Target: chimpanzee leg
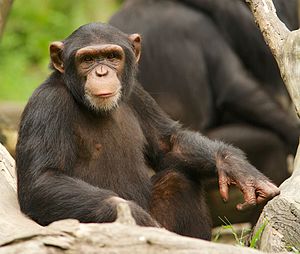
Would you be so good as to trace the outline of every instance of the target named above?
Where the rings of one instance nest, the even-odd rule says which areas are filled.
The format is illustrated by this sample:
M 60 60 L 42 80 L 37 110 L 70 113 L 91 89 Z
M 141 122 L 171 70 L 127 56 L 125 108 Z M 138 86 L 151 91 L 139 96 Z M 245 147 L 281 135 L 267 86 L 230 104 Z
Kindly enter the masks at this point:
M 187 236 L 209 240 L 211 237 L 211 220 L 206 203 L 205 202 L 203 187 L 201 183 L 197 183 L 187 178 L 183 173 L 172 170 L 165 170 L 153 176 L 152 179 L 153 187 L 150 202 L 150 214 L 164 227 L 169 230 L 182 235 Z

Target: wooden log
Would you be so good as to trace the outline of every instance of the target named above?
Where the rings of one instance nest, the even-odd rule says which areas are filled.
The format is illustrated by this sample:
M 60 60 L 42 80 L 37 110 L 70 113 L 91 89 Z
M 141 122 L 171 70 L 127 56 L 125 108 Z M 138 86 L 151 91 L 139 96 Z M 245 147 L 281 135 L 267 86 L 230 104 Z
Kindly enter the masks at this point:
M 60 253 L 97 253 L 132 254 L 136 253 L 151 254 L 199 254 L 203 253 L 216 254 L 221 254 L 225 253 L 238 254 L 242 253 L 249 254 L 256 254 L 263 253 L 253 249 L 221 244 L 180 236 L 161 228 L 140 227 L 136 225 L 127 205 L 118 207 L 118 217 L 117 221 L 113 223 L 93 224 L 84 224 L 80 223 L 76 220 L 64 220 L 53 223 L 46 227 L 42 227 L 22 214 L 17 201 L 16 188 L 16 179 L 14 169 L 14 160 L 0 143 L 0 250 L 0 254 L 33 254 L 31 253 L 44 254 L 49 253 L 53 254 Z
M 293 175 L 280 186 L 281 194 L 268 203 L 265 207 L 255 228 L 256 232 L 266 225 L 262 233 L 261 239 L 258 244 L 260 248 L 265 251 L 282 251 L 288 249 L 300 252 L 300 197 L 299 193 L 300 177 L 300 150 L 298 146 L 298 151 L 296 156 Z M 278 64 L 282 77 L 289 92 L 296 109 L 298 116 L 300 115 L 300 85 L 299 87 L 300 75 L 299 48 L 300 36 L 300 30 L 290 32 L 285 25 L 278 18 L 273 4 L 271 0 L 246 0 L 249 4 L 266 42 L 269 46 Z
M 15 164 L 14 160 L 4 147 L 0 143 L 0 246 L 5 244 L 16 239 L 24 237 L 29 237 L 35 234 L 38 234 L 42 227 L 27 218 L 21 213 L 17 200 L 16 191 L 17 187 L 16 186 Z
M 299 193 L 300 179 L 300 152 L 298 147 L 298 150 L 294 166 L 294 171 L 291 177 L 284 182 L 280 187 L 281 193 L 266 205 L 255 227 L 254 234 L 265 225 L 265 226 L 258 244 L 259 249 L 264 251 L 275 252 L 290 250 L 300 250 L 300 197 Z

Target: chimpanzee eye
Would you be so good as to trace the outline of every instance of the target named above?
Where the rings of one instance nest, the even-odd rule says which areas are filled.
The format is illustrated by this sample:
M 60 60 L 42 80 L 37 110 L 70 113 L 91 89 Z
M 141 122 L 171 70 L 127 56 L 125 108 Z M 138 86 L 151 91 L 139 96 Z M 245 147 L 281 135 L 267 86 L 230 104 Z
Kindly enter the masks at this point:
M 116 53 L 114 52 L 112 52 L 107 55 L 107 59 L 113 59 L 117 57 Z
M 88 55 L 84 56 L 82 60 L 85 62 L 89 62 L 93 61 L 93 57 Z

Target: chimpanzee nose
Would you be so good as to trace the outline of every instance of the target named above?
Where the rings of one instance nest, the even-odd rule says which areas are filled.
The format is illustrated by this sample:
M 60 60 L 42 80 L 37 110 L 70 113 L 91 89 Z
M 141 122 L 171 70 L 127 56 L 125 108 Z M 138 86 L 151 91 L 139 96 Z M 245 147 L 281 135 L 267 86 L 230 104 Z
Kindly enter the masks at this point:
M 108 69 L 102 66 L 98 66 L 100 67 L 96 68 L 96 75 L 100 77 L 104 76 L 108 74 Z

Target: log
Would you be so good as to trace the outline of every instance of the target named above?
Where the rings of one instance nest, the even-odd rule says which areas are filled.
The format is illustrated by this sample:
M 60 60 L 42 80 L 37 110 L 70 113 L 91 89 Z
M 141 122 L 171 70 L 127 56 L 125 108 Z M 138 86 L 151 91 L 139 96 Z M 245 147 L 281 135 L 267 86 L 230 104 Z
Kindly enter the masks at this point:
M 260 239 L 258 243 L 259 248 L 264 251 L 272 251 L 276 252 L 288 249 L 300 253 L 300 197 L 299 193 L 300 177 L 300 148 L 298 147 L 294 165 L 294 171 L 291 177 L 280 186 L 281 194 L 268 203 L 265 207 L 255 227 L 254 234 L 264 228 Z M 283 79 L 296 109 L 298 116 L 300 116 L 300 69 L 299 54 L 300 30 L 290 32 L 285 25 L 278 19 L 272 0 L 246 0 L 249 4 L 258 25 L 277 62 Z
M 180 236 L 161 228 L 141 227 L 136 225 L 134 220 L 131 215 L 129 205 L 122 204 L 118 208 L 118 219 L 113 223 L 95 224 L 97 223 L 84 224 L 72 219 L 59 221 L 53 223 L 46 227 L 42 227 L 22 214 L 17 201 L 16 188 L 16 179 L 14 167 L 14 160 L 0 143 L 0 250 L 0 254 L 30 254 L 34 253 L 41 254 L 52 253 L 50 254 L 63 253 L 96 253 L 132 254 L 136 253 L 153 254 L 200 254 L 204 253 L 215 254 L 221 254 L 225 253 L 238 254 L 242 253 L 249 254 L 262 254 L 262 252 L 248 248 L 221 244 Z
M 298 149 L 294 166 L 294 171 L 291 177 L 284 182 L 280 187 L 281 193 L 266 205 L 255 227 L 254 234 L 264 225 L 266 225 L 258 242 L 257 245 L 262 251 L 277 252 L 291 250 L 300 250 L 300 197 L 299 193 L 300 179 L 300 149 Z

